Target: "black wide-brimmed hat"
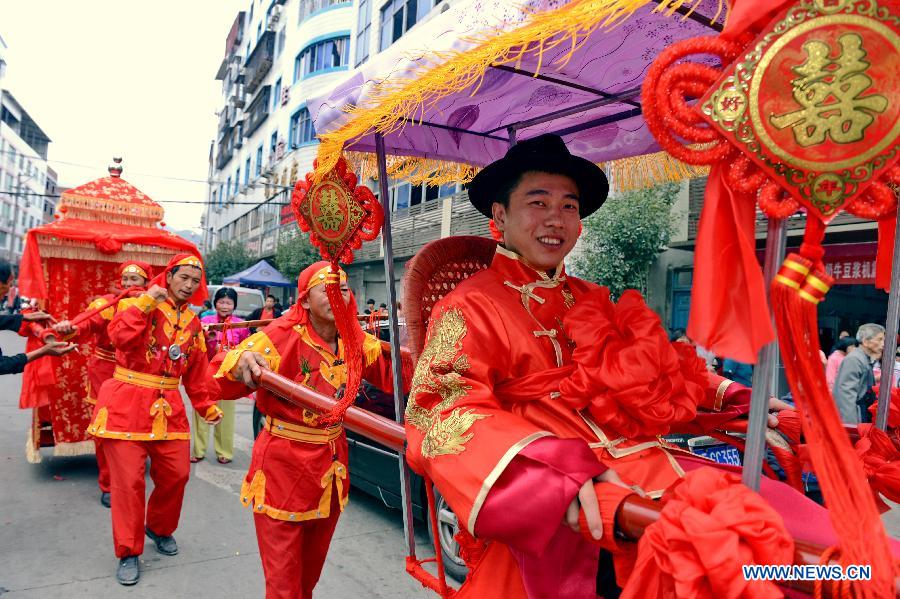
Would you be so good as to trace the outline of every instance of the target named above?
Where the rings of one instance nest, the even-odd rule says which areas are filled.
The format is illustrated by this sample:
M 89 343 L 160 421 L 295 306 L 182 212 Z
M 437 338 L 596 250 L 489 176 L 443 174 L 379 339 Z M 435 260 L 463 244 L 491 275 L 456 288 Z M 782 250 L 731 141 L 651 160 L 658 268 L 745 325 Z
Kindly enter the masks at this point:
M 509 183 L 527 172 L 546 172 L 562 174 L 571 177 L 578 187 L 580 197 L 579 202 L 581 218 L 585 218 L 597 210 L 604 202 L 608 195 L 609 187 L 605 172 L 589 160 L 572 155 L 569 151 L 561 137 L 551 134 L 545 134 L 522 142 L 511 147 L 503 158 L 488 165 L 477 174 L 469 185 L 469 199 L 476 209 L 488 218 L 492 217 L 492 204 L 500 199 L 499 194 Z

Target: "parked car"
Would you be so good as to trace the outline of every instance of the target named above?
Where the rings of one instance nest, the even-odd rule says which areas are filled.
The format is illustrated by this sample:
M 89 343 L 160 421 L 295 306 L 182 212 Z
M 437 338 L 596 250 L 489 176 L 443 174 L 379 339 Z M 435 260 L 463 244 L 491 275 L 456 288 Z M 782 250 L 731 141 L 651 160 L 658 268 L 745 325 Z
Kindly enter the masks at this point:
M 349 457 L 350 482 L 353 487 L 381 500 L 387 507 L 402 510 L 400 482 L 399 459 L 397 452 L 352 431 L 347 430 Z M 436 487 L 435 499 L 443 561 L 446 572 L 457 581 L 463 581 L 468 572 L 454 536 L 460 531 L 457 518 Z M 392 396 L 363 381 L 363 385 L 356 402 L 358 406 L 393 420 L 395 412 Z M 416 525 L 426 528 L 430 539 L 433 532 L 427 514 L 427 502 L 424 479 L 411 471 L 410 486 L 414 517 L 417 521 Z M 264 424 L 262 414 L 254 407 L 253 419 L 254 437 L 259 434 Z
M 234 311 L 234 317 L 242 319 L 246 319 L 250 313 L 259 308 L 263 307 L 265 300 L 263 293 L 258 289 L 236 286 L 228 286 L 236 291 L 238 298 L 238 303 Z M 216 292 L 223 285 L 208 285 L 208 290 L 210 301 L 212 301 Z M 205 309 L 201 306 L 196 306 L 192 305 L 191 308 L 197 315 Z

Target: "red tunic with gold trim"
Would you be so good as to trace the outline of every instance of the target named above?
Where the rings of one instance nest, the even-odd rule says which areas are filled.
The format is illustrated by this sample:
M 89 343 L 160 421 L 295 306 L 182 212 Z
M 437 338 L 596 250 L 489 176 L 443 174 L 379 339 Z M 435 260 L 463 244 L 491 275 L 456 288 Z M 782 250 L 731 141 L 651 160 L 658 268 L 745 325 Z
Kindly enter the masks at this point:
M 244 505 L 277 520 L 296 522 L 329 517 L 333 488 L 338 493 L 341 511 L 347 503 L 349 490 L 347 441 L 343 426 L 321 427 L 315 414 L 287 403 L 263 388 L 256 390 L 256 405 L 266 418 L 266 426 L 255 443 L 251 464 L 241 491 L 241 500 Z M 238 347 L 214 360 L 223 400 L 246 396 L 247 386 L 233 379 L 229 373 L 245 350 L 263 354 L 272 371 L 328 396 L 334 396 L 347 379 L 347 368 L 343 361 L 343 344 L 339 339 L 337 356 L 309 325 L 291 323 L 279 320 L 244 340 Z M 374 385 L 387 391 L 391 390 L 390 359 L 383 356 L 381 342 L 366 333 L 364 347 L 365 367 L 362 376 Z
M 205 339 L 199 320 L 186 303 L 178 309 L 170 299 L 160 302 L 144 294 L 136 298 L 127 298 L 120 301 L 108 329 L 109 339 L 116 348 L 116 365 L 113 376 L 101 387 L 89 433 L 97 437 L 138 441 L 190 439 L 190 430 L 179 387 L 179 381 L 183 384 L 195 410 L 209 418 L 214 415 L 218 389 L 210 374 Z
M 749 394 L 745 387 L 710 381 L 689 345 L 669 343 L 658 319 L 634 291 L 613 304 L 598 286 L 565 275 L 561 266 L 553 277 L 530 268 L 515 254 L 499 246 L 490 268 L 471 276 L 433 308 L 425 350 L 419 359 L 407 408 L 408 458 L 413 468 L 431 477 L 468 532 L 492 541 L 480 567 L 466 586 L 477 597 L 477 589 L 503 589 L 504 597 L 534 596 L 577 597 L 594 596 L 600 549 L 561 525 L 567 506 L 583 483 L 610 467 L 628 484 L 656 497 L 701 461 L 658 438 L 672 423 L 695 421 L 697 405 L 720 409 L 735 400 L 745 402 Z M 719 421 L 713 413 L 706 424 Z

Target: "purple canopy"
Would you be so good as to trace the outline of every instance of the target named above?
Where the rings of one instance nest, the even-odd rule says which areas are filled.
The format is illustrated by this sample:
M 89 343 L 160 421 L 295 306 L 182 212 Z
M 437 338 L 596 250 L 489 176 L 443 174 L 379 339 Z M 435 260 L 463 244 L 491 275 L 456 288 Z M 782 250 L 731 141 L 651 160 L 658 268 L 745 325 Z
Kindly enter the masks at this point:
M 715 1 L 698 2 L 692 17 L 662 14 L 654 2 L 613 2 L 602 0 L 545 1 L 532 5 L 533 14 L 524 18 L 509 2 L 474 0 L 462 3 L 413 30 L 392 47 L 356 71 L 327 96 L 309 99 L 308 106 L 322 140 L 318 164 L 333 164 L 341 150 L 374 152 L 376 131 L 384 134 L 387 155 L 420 157 L 435 162 L 424 164 L 431 174 L 440 170 L 435 164 L 448 162 L 482 166 L 503 156 L 513 139 L 524 139 L 551 132 L 562 135 L 572 152 L 599 163 L 660 151 L 641 117 L 640 86 L 652 60 L 665 48 L 680 39 L 716 33 L 709 23 L 719 3 Z M 618 21 L 614 24 L 599 24 L 604 18 Z M 527 43 L 535 31 L 541 38 Z M 585 15 L 597 15 L 585 24 Z M 611 9 L 616 4 L 631 7 Z

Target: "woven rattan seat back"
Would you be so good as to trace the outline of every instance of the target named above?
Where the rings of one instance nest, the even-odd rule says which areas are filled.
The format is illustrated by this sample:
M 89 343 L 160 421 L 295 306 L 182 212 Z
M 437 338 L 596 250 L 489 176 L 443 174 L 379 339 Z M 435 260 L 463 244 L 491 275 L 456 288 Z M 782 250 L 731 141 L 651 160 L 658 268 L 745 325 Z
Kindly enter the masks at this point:
M 425 245 L 407 264 L 403 287 L 404 293 L 403 304 L 409 336 L 410 349 L 414 360 L 417 360 L 423 349 L 428 323 L 433 307 L 460 283 L 474 274 L 488 267 L 493 259 L 497 245 L 492 239 L 474 236 L 454 236 L 440 239 Z

